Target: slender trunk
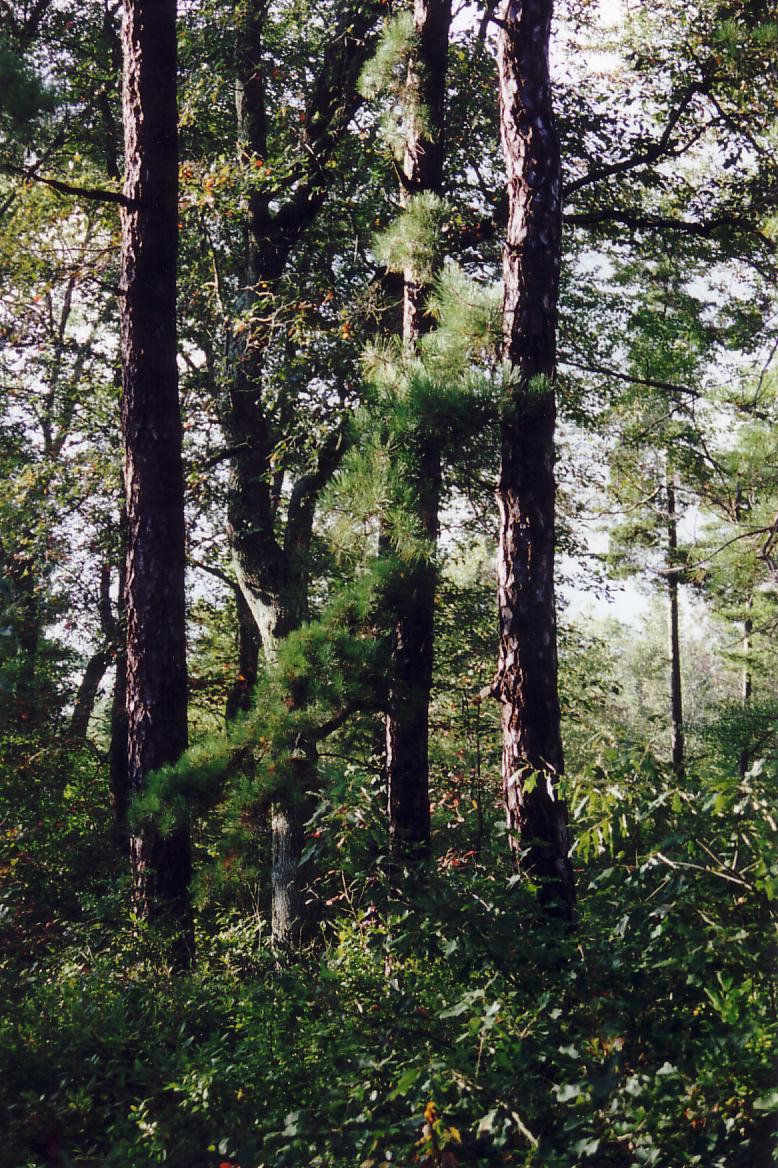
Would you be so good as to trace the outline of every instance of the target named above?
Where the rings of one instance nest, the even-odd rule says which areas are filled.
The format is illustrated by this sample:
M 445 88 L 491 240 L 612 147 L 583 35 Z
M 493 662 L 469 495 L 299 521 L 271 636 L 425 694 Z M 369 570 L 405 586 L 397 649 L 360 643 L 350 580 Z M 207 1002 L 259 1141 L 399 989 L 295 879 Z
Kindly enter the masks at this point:
M 245 713 L 251 708 L 252 696 L 257 680 L 259 640 L 256 624 L 242 592 L 238 587 L 235 592 L 238 622 L 237 630 L 238 652 L 238 675 L 232 686 L 227 699 L 225 715 L 228 723 L 234 720 L 241 713 Z
M 126 507 L 123 500 L 119 526 L 120 546 L 119 586 L 118 591 L 115 673 L 110 722 L 109 769 L 109 782 L 113 811 L 113 838 L 118 851 L 128 855 L 129 841 L 127 818 L 129 802 L 128 733 L 127 701 L 126 598 L 127 523 Z
M 112 697 L 110 725 L 109 766 L 109 782 L 113 812 L 113 836 L 117 849 L 125 854 L 129 852 L 129 838 L 127 821 L 130 797 L 128 753 L 127 678 L 127 650 L 122 646 L 116 656 L 114 687 Z M 122 626 L 126 633 L 126 622 Z
M 177 213 L 176 0 L 126 0 L 122 37 L 124 61 L 123 104 L 125 141 L 125 196 L 130 202 L 122 211 L 122 308 L 123 418 L 127 520 L 127 555 L 126 568 L 128 772 L 130 791 L 142 791 L 148 773 L 178 758 L 187 747 L 187 691 L 184 588 L 185 546 L 181 419 L 178 395 L 176 317 Z M 166 918 L 176 929 L 178 959 L 185 960 L 191 949 L 191 913 L 188 893 L 191 871 L 189 829 L 181 826 L 166 838 L 150 825 L 131 836 L 130 847 L 137 910 L 145 919 Z
M 677 532 L 676 487 L 673 475 L 668 473 L 666 486 L 667 502 L 667 526 L 668 570 L 667 579 L 669 611 L 670 694 L 671 732 L 671 758 L 673 767 L 679 777 L 683 777 L 685 766 L 685 749 L 683 725 L 683 704 L 680 645 L 679 584 L 677 568 L 677 555 L 678 549 Z
M 555 523 L 554 439 L 557 308 L 561 251 L 561 187 L 559 142 L 554 122 L 548 60 L 552 0 L 507 0 L 501 5 L 498 56 L 501 137 L 507 172 L 509 213 L 504 260 L 504 358 L 511 372 L 511 387 L 503 412 L 498 500 L 500 521 L 498 563 L 499 650 L 496 691 L 501 704 L 503 739 L 503 787 L 513 859 L 540 883 L 541 900 L 548 909 L 572 921 L 574 916 L 575 894 L 569 843 L 567 808 L 557 789 L 563 766 L 558 690 L 554 579 Z
M 74 737 L 85 738 L 94 709 L 100 684 L 116 654 L 118 639 L 118 627 L 113 614 L 110 595 L 111 572 L 109 562 L 101 566 L 99 586 L 98 610 L 103 644 L 88 661 L 76 698 L 69 733 Z
M 747 709 L 751 701 L 753 685 L 752 678 L 752 665 L 751 661 L 752 647 L 753 620 L 751 614 L 753 602 L 753 597 L 750 593 L 746 600 L 746 616 L 743 623 L 744 662 L 742 680 L 741 693 L 743 708 Z M 745 777 L 751 764 L 751 754 L 745 744 L 741 750 L 739 757 L 739 772 L 741 779 Z
M 431 435 L 424 436 L 418 451 L 414 486 L 419 515 L 428 544 L 428 558 L 417 560 L 399 573 L 390 670 L 389 700 L 386 721 L 386 766 L 388 797 L 390 852 L 396 861 L 422 860 L 428 853 L 430 840 L 429 775 L 429 710 L 433 676 L 434 614 L 437 577 L 434 555 L 438 532 L 438 516 L 441 486 L 441 454 L 439 442 Z M 443 189 L 445 106 L 451 0 L 415 0 L 413 14 L 417 48 L 408 66 L 406 126 L 401 192 L 404 206 L 421 193 L 441 194 Z M 410 266 L 403 273 L 403 337 L 408 354 L 412 354 L 431 325 L 425 311 L 429 288 Z
M 228 532 L 236 574 L 243 601 L 241 621 L 251 614 L 266 660 L 274 661 L 279 641 L 301 625 L 307 614 L 307 577 L 299 559 L 293 562 L 276 533 L 280 491 L 272 460 L 277 439 L 264 402 L 265 360 L 272 334 L 263 326 L 247 343 L 239 336 L 231 355 L 231 387 L 223 422 L 227 442 L 239 451 L 231 461 L 228 494 Z M 304 891 L 306 879 L 301 862 L 305 817 L 305 796 L 310 776 L 300 776 L 305 785 L 297 798 L 272 806 L 271 914 L 273 943 L 278 951 L 294 951 L 310 932 Z M 267 120 L 264 72 L 266 67 L 263 34 L 266 11 L 264 0 L 249 0 L 239 41 L 237 106 L 240 154 L 247 160 L 267 157 Z M 288 259 L 293 239 L 277 228 L 268 193 L 255 189 L 248 202 L 246 267 L 241 310 L 251 312 L 265 297 L 270 305 Z
M 21 556 L 15 558 L 9 572 L 9 577 L 14 589 L 16 606 L 19 617 L 17 632 L 18 656 L 18 671 L 16 676 L 15 691 L 16 704 L 19 720 L 26 726 L 36 725 L 42 719 L 42 714 L 37 675 L 38 655 L 42 634 L 43 622 L 35 572 L 36 564 L 32 557 Z
M 473 849 L 476 860 L 480 860 L 483 845 L 484 831 L 483 799 L 481 733 L 481 696 L 479 695 L 475 704 L 475 765 L 473 771 L 473 782 L 471 796 L 476 813 L 476 834 Z
M 96 651 L 89 659 L 79 686 L 70 725 L 70 735 L 75 738 L 86 738 L 90 721 L 93 713 L 100 685 L 111 663 L 112 653 L 110 648 L 105 647 Z
M 302 859 L 305 845 L 305 825 L 315 810 L 315 789 L 317 781 L 317 757 L 314 743 L 300 735 L 293 750 L 291 791 L 288 798 L 273 805 L 271 812 L 272 850 L 271 878 L 272 884 L 272 939 L 276 953 L 292 954 L 315 940 L 318 926 L 318 902 L 311 891 L 315 872 L 313 864 Z

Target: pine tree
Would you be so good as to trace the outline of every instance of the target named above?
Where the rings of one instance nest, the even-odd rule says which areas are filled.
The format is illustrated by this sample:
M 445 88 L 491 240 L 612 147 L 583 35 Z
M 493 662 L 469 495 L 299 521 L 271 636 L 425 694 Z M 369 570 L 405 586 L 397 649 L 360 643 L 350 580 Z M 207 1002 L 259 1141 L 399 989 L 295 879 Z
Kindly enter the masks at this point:
M 502 709 L 503 748 L 502 779 L 513 857 L 540 883 L 542 901 L 572 920 L 575 899 L 566 807 L 557 790 L 563 767 L 557 675 L 556 621 L 554 587 L 555 521 L 554 445 L 557 306 L 561 252 L 561 175 L 559 142 L 554 119 L 548 61 L 552 13 L 551 0 L 510 0 L 500 8 L 498 55 L 501 133 L 508 178 L 508 228 L 504 256 L 504 358 L 511 371 L 511 384 L 504 404 L 498 496 L 500 513 L 498 588 L 500 647 L 495 689 Z
M 141 793 L 148 773 L 175 759 L 187 748 L 187 685 L 184 588 L 185 546 L 181 422 L 178 393 L 176 308 L 178 154 L 177 147 L 176 50 L 176 0 L 127 0 L 122 37 L 124 56 L 125 202 L 122 209 L 122 278 L 121 321 L 123 380 L 122 415 L 124 436 L 127 525 L 126 608 L 127 632 L 126 706 L 128 718 L 129 789 Z M 193 948 L 188 890 L 192 870 L 188 826 L 180 825 L 166 838 L 150 823 L 131 836 L 130 848 L 138 913 L 149 919 L 164 918 L 175 927 L 177 958 L 186 962 Z
M 435 558 L 442 473 L 440 442 L 429 430 L 419 444 L 410 479 L 421 528 L 428 543 L 420 558 L 400 568 L 396 589 L 396 618 L 393 629 L 388 711 L 386 717 L 386 766 L 391 854 L 399 861 L 424 858 L 430 845 L 429 779 L 429 709 L 432 684 L 436 579 Z M 442 197 L 444 176 L 444 141 L 448 43 L 451 14 L 450 0 L 415 0 L 403 105 L 404 139 L 400 169 L 401 199 L 407 217 L 430 205 L 433 217 Z M 403 342 L 408 357 L 413 355 L 431 323 L 427 308 L 430 281 L 440 260 L 433 253 L 432 264 L 421 264 L 412 249 L 403 270 Z M 434 223 L 431 233 L 434 248 Z

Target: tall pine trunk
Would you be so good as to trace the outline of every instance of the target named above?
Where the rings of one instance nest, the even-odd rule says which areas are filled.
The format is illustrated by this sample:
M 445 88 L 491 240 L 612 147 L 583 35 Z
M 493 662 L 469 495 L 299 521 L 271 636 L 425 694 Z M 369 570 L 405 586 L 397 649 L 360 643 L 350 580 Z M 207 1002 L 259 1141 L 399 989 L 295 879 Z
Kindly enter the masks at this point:
M 433 673 L 434 613 L 437 575 L 434 561 L 441 485 L 441 451 L 434 435 L 426 434 L 418 451 L 414 487 L 421 526 L 428 543 L 428 556 L 405 567 L 398 582 L 395 625 L 393 630 L 388 711 L 386 721 L 386 765 L 391 855 L 398 861 L 412 861 L 425 858 L 430 844 L 429 768 L 429 712 Z M 446 84 L 451 0 L 415 0 L 413 12 L 416 50 L 409 63 L 407 81 L 408 103 L 401 192 L 405 206 L 416 196 L 427 193 L 442 195 L 443 183 Z M 425 310 L 429 289 L 410 266 L 403 274 L 403 340 L 410 356 L 430 326 Z
M 680 638 L 679 587 L 677 559 L 678 549 L 677 530 L 676 485 L 672 472 L 668 471 L 666 484 L 668 565 L 667 580 L 669 619 L 671 746 L 671 757 L 673 768 L 679 777 L 683 777 L 685 766 L 685 746 L 683 724 L 683 704 Z
M 509 214 L 504 259 L 504 359 L 511 373 L 511 386 L 503 412 L 498 499 L 500 521 L 498 563 L 499 650 L 496 692 L 500 702 L 503 738 L 502 781 L 513 860 L 540 883 L 541 900 L 550 910 L 573 920 L 575 894 L 570 852 L 567 809 L 557 790 L 563 766 L 558 692 L 554 571 L 555 539 L 555 492 L 554 459 L 557 307 L 561 252 L 561 183 L 559 142 L 554 121 L 548 59 L 553 0 L 509 0 L 501 5 L 498 56 L 501 140 L 507 169 Z
M 184 589 L 185 549 L 182 438 L 177 376 L 176 297 L 178 165 L 176 87 L 176 0 L 125 0 L 122 40 L 124 64 L 123 109 L 125 143 L 125 205 L 122 211 L 121 332 L 122 336 L 124 465 L 127 517 L 126 602 L 127 639 L 126 692 L 129 788 L 133 792 L 142 790 L 149 772 L 178 758 L 187 747 L 187 690 Z M 130 846 L 137 911 L 145 919 L 164 919 L 176 929 L 178 956 L 184 961 L 191 950 L 191 916 L 188 892 L 191 873 L 190 839 L 186 827 L 165 838 L 151 825 L 131 835 Z

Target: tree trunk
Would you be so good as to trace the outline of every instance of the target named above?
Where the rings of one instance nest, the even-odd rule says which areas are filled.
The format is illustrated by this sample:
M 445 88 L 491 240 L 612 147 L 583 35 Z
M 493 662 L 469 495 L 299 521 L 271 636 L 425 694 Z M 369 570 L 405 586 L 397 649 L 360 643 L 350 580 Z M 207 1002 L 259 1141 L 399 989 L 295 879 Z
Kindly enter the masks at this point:
M 13 558 L 8 575 L 14 591 L 15 606 L 19 614 L 17 630 L 17 649 L 18 669 L 15 682 L 15 695 L 17 712 L 20 722 L 30 728 L 41 721 L 43 715 L 38 687 L 37 667 L 39 650 L 43 629 L 41 603 L 36 585 L 35 562 L 32 556 L 20 555 Z
M 336 433 L 321 447 L 317 468 L 293 486 L 283 537 L 279 533 L 281 484 L 273 465 L 273 452 L 286 435 L 276 433 L 264 400 L 263 385 L 267 350 L 272 338 L 272 327 L 254 324 L 249 332 L 237 336 L 230 358 L 231 387 L 221 418 L 227 444 L 237 452 L 231 461 L 228 495 L 228 532 L 238 584 L 255 622 L 266 658 L 273 660 L 278 642 L 308 619 L 308 556 L 316 499 L 336 467 L 343 447 Z M 323 55 L 322 66 L 312 81 L 304 121 L 305 149 L 286 203 L 276 209 L 274 193 L 257 187 L 251 193 L 246 210 L 247 259 L 243 298 L 238 308 L 247 313 L 259 304 L 271 306 L 293 249 L 317 215 L 326 197 L 329 171 L 327 165 L 358 103 L 357 80 L 371 47 L 372 33 L 381 12 L 381 0 L 344 7 Z M 291 950 L 310 931 L 306 920 L 293 918 L 297 911 L 305 913 L 307 874 L 301 860 L 303 825 L 311 810 L 305 794 L 315 783 L 315 765 L 305 748 L 306 765 L 300 769 L 298 797 L 273 810 L 273 935 L 278 947 Z M 267 157 L 268 129 L 264 75 L 268 65 L 262 41 L 266 11 L 266 0 L 248 0 L 239 37 L 237 102 L 239 151 L 246 162 Z M 255 322 L 268 313 L 253 312 Z
M 124 854 L 129 854 L 129 841 L 127 817 L 129 806 L 128 729 L 127 704 L 126 591 L 127 523 L 126 506 L 123 499 L 119 526 L 120 544 L 120 559 L 117 616 L 115 675 L 110 718 L 109 781 L 113 810 L 113 837 L 117 849 Z
M 100 685 L 111 663 L 112 655 L 110 648 L 101 648 L 90 657 L 78 689 L 70 725 L 70 735 L 75 738 L 86 738 L 90 721 L 93 713 Z
M 266 352 L 272 336 L 265 327 L 246 344 L 240 336 L 231 355 L 231 388 L 223 421 L 227 442 L 239 451 L 231 461 L 228 494 L 228 532 L 236 574 L 244 605 L 254 621 L 265 658 L 273 662 L 279 641 L 301 625 L 307 614 L 307 580 L 304 556 L 291 556 L 276 535 L 279 492 L 271 464 L 277 438 L 266 414 L 263 391 Z M 271 808 L 272 842 L 271 879 L 272 942 L 278 951 L 293 951 L 309 933 L 302 866 L 304 795 Z M 267 156 L 267 115 L 265 107 L 263 29 L 266 9 L 263 2 L 249 1 L 239 44 L 237 105 L 239 126 L 239 151 L 246 158 Z M 253 307 L 263 295 L 270 304 L 288 260 L 292 239 L 275 224 L 268 195 L 257 189 L 251 194 L 247 210 L 247 249 L 245 289 L 240 307 L 245 311 Z M 302 550 L 310 536 L 310 530 L 297 532 L 296 541 Z
M 751 701 L 753 685 L 751 656 L 752 652 L 752 644 L 753 622 L 751 611 L 753 603 L 753 597 L 750 593 L 746 600 L 746 608 L 747 614 L 743 623 L 744 661 L 741 692 L 743 708 L 747 709 Z M 751 753 L 745 744 L 740 751 L 739 760 L 739 773 L 742 780 L 748 771 L 751 764 Z
M 110 595 L 110 564 L 106 563 L 101 566 L 99 586 L 98 610 L 103 644 L 92 656 L 88 662 L 76 698 L 69 733 L 74 737 L 85 739 L 94 709 L 100 684 L 116 654 L 119 632 L 118 625 L 114 618 Z
M 128 774 L 130 791 L 142 791 L 148 772 L 177 759 L 187 746 L 187 691 L 184 588 L 185 546 L 181 419 L 178 394 L 176 316 L 177 213 L 176 0 L 126 0 L 122 37 L 124 64 L 123 95 L 126 206 L 122 209 L 122 311 L 123 417 L 127 519 L 127 554 L 126 569 Z M 176 929 L 178 957 L 184 960 L 191 950 L 191 915 L 188 893 L 191 871 L 189 830 L 183 826 L 166 838 L 150 825 L 130 838 L 137 911 L 145 919 L 166 918 Z
M 683 725 L 683 705 L 680 646 L 679 591 L 677 564 L 677 537 L 676 487 L 673 475 L 668 473 L 666 486 L 667 502 L 667 524 L 668 570 L 667 579 L 669 610 L 670 695 L 671 731 L 671 758 L 673 767 L 679 778 L 683 777 L 685 766 L 685 749 Z
M 425 434 L 419 451 L 414 485 L 419 515 L 428 544 L 428 557 L 410 564 L 399 573 L 396 594 L 396 623 L 393 631 L 388 711 L 386 721 L 386 765 L 391 856 L 399 862 L 421 860 L 428 854 L 430 842 L 429 775 L 429 709 L 433 675 L 434 613 L 437 577 L 434 555 L 438 532 L 438 517 L 441 483 L 441 455 L 439 442 L 430 434 Z M 404 206 L 421 193 L 442 194 L 443 185 L 445 106 L 451 0 L 415 0 L 413 17 L 417 48 L 409 63 L 407 79 L 406 137 L 402 169 L 401 194 Z M 403 274 L 403 339 L 410 356 L 431 323 L 425 313 L 429 288 L 410 266 Z
M 127 649 L 122 645 L 116 656 L 115 676 L 110 719 L 109 782 L 113 812 L 113 836 L 117 849 L 126 855 L 129 850 L 128 817 L 130 794 L 128 756 L 127 675 Z M 122 621 L 122 627 L 126 634 L 126 621 Z
M 225 714 L 228 723 L 234 720 L 241 713 L 245 713 L 251 708 L 252 696 L 257 680 L 258 658 L 260 645 L 256 624 L 242 592 L 238 587 L 235 591 L 238 621 L 237 637 L 238 643 L 238 675 L 228 695 Z
M 401 200 L 406 207 L 415 195 L 427 193 L 442 195 L 445 148 L 445 108 L 448 61 L 448 45 L 451 20 L 451 0 L 414 0 L 413 17 L 416 49 L 409 62 L 406 84 L 407 100 L 406 127 L 401 184 Z M 429 289 L 426 283 L 419 280 L 412 266 L 404 271 L 403 306 L 403 330 L 405 341 L 414 344 L 429 328 L 429 319 L 424 316 Z
M 300 736 L 294 748 L 292 789 L 288 798 L 273 805 L 271 812 L 272 846 L 271 880 L 272 884 L 272 939 L 275 952 L 291 954 L 315 940 L 318 923 L 318 903 L 311 888 L 315 873 L 312 863 L 302 860 L 305 844 L 305 825 L 315 810 L 314 792 L 317 781 L 317 760 L 315 743 Z
M 557 310 L 561 249 L 561 188 L 559 143 L 554 122 L 548 60 L 552 0 L 509 0 L 501 5 L 498 50 L 501 137 L 507 172 L 509 212 L 504 261 L 504 357 L 512 376 L 510 395 L 504 406 L 498 496 L 500 523 L 498 561 L 499 649 L 496 692 L 501 704 L 503 739 L 503 787 L 513 859 L 540 883 L 541 902 L 551 911 L 573 920 L 575 895 L 569 843 L 567 809 L 557 790 L 563 766 L 558 690 L 554 579 L 555 521 L 554 435 Z

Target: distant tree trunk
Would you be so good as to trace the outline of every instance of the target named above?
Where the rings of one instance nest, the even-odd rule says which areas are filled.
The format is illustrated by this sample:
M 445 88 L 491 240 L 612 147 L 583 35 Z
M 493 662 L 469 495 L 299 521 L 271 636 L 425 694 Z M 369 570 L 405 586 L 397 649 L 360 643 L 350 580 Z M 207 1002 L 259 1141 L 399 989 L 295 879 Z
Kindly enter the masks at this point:
M 110 564 L 106 563 L 101 566 L 99 586 L 98 612 L 103 643 L 88 661 L 76 698 L 70 726 L 70 734 L 74 737 L 85 739 L 94 709 L 100 685 L 111 663 L 115 657 L 118 646 L 118 627 L 113 615 L 110 594 Z
M 187 746 L 187 690 L 184 589 L 185 547 L 181 420 L 178 396 L 176 318 L 177 211 L 176 0 L 126 0 L 122 36 L 124 64 L 125 206 L 122 211 L 122 310 L 123 418 L 127 520 L 127 562 L 126 566 L 128 769 L 130 791 L 142 791 L 149 772 L 178 758 Z M 179 957 L 183 960 L 191 949 L 191 915 L 188 893 L 192 865 L 188 829 L 181 827 L 167 838 L 148 826 L 129 840 L 137 909 L 146 919 L 167 918 L 177 931 Z
M 503 787 L 513 860 L 541 883 L 541 901 L 552 911 L 573 920 L 575 895 L 569 843 L 567 807 L 557 794 L 563 763 L 558 692 L 554 578 L 555 522 L 554 436 L 557 309 L 561 250 L 561 188 L 559 143 L 554 122 L 548 60 L 552 0 L 507 0 L 501 5 L 498 56 L 501 137 L 507 172 L 509 213 L 504 260 L 504 358 L 512 372 L 512 389 L 503 414 L 498 498 L 500 521 L 498 562 L 499 650 L 496 692 L 501 704 L 503 739 Z
M 396 595 L 396 621 L 393 632 L 388 710 L 386 720 L 386 765 L 391 853 L 396 861 L 423 860 L 430 847 L 429 767 L 429 709 L 433 675 L 434 615 L 437 573 L 434 561 L 441 485 L 441 457 L 439 441 L 428 434 L 418 455 L 414 486 L 421 525 L 428 542 L 428 558 L 407 565 L 398 576 Z M 405 205 L 422 193 L 442 194 L 443 186 L 445 106 L 451 0 L 415 0 L 413 15 L 417 49 L 409 64 L 406 85 L 408 96 L 407 125 L 400 194 Z M 403 338 L 410 354 L 431 325 L 425 311 L 429 288 L 410 266 L 403 274 Z
M 681 664 L 679 607 L 679 584 L 677 562 L 678 545 L 677 534 L 676 485 L 672 473 L 668 472 L 666 485 L 668 566 L 667 580 L 669 612 L 670 692 L 671 734 L 671 756 L 673 768 L 679 777 L 683 777 L 685 766 L 685 749 L 683 725 L 683 706 Z
M 18 648 L 18 668 L 15 684 L 15 698 L 19 720 L 28 727 L 38 724 L 43 715 L 38 689 L 37 669 L 39 648 L 42 637 L 42 614 L 35 573 L 36 565 L 32 556 L 16 555 L 12 561 L 7 574 L 14 591 L 15 606 L 19 615 L 16 636 Z
M 228 695 L 225 714 L 227 722 L 234 721 L 239 714 L 247 712 L 251 707 L 253 693 L 257 680 L 258 658 L 260 646 L 258 632 L 252 613 L 247 604 L 242 591 L 236 587 L 235 592 L 238 620 L 237 636 L 238 644 L 238 675 L 232 686 Z
M 414 0 L 413 19 L 416 48 L 410 59 L 406 81 L 408 102 L 401 185 L 401 199 L 405 206 L 417 195 L 428 193 L 440 196 L 443 192 L 445 145 L 445 105 L 447 89 L 448 47 L 451 18 L 451 0 Z M 429 288 L 411 266 L 404 271 L 403 288 L 403 330 L 405 341 L 413 345 L 430 327 L 429 318 L 425 316 Z
M 742 706 L 747 709 L 751 701 L 753 685 L 752 676 L 752 664 L 751 660 L 752 646 L 753 620 L 751 614 L 753 602 L 753 595 L 749 594 L 746 601 L 746 616 L 743 623 L 744 662 L 741 689 Z M 751 754 L 748 747 L 744 745 L 739 756 L 739 772 L 741 779 L 745 777 L 751 764 Z
M 69 731 L 73 738 L 86 738 L 101 683 L 111 663 L 112 655 L 110 648 L 104 647 L 92 654 L 87 664 L 77 693 Z
M 117 650 L 115 660 L 115 674 L 110 717 L 109 780 L 113 810 L 113 838 L 118 850 L 127 855 L 129 848 L 129 840 L 127 818 L 129 803 L 128 726 L 127 708 L 126 585 L 127 537 L 126 507 L 123 499 L 119 526 L 120 540 L 120 559 L 117 616 Z

